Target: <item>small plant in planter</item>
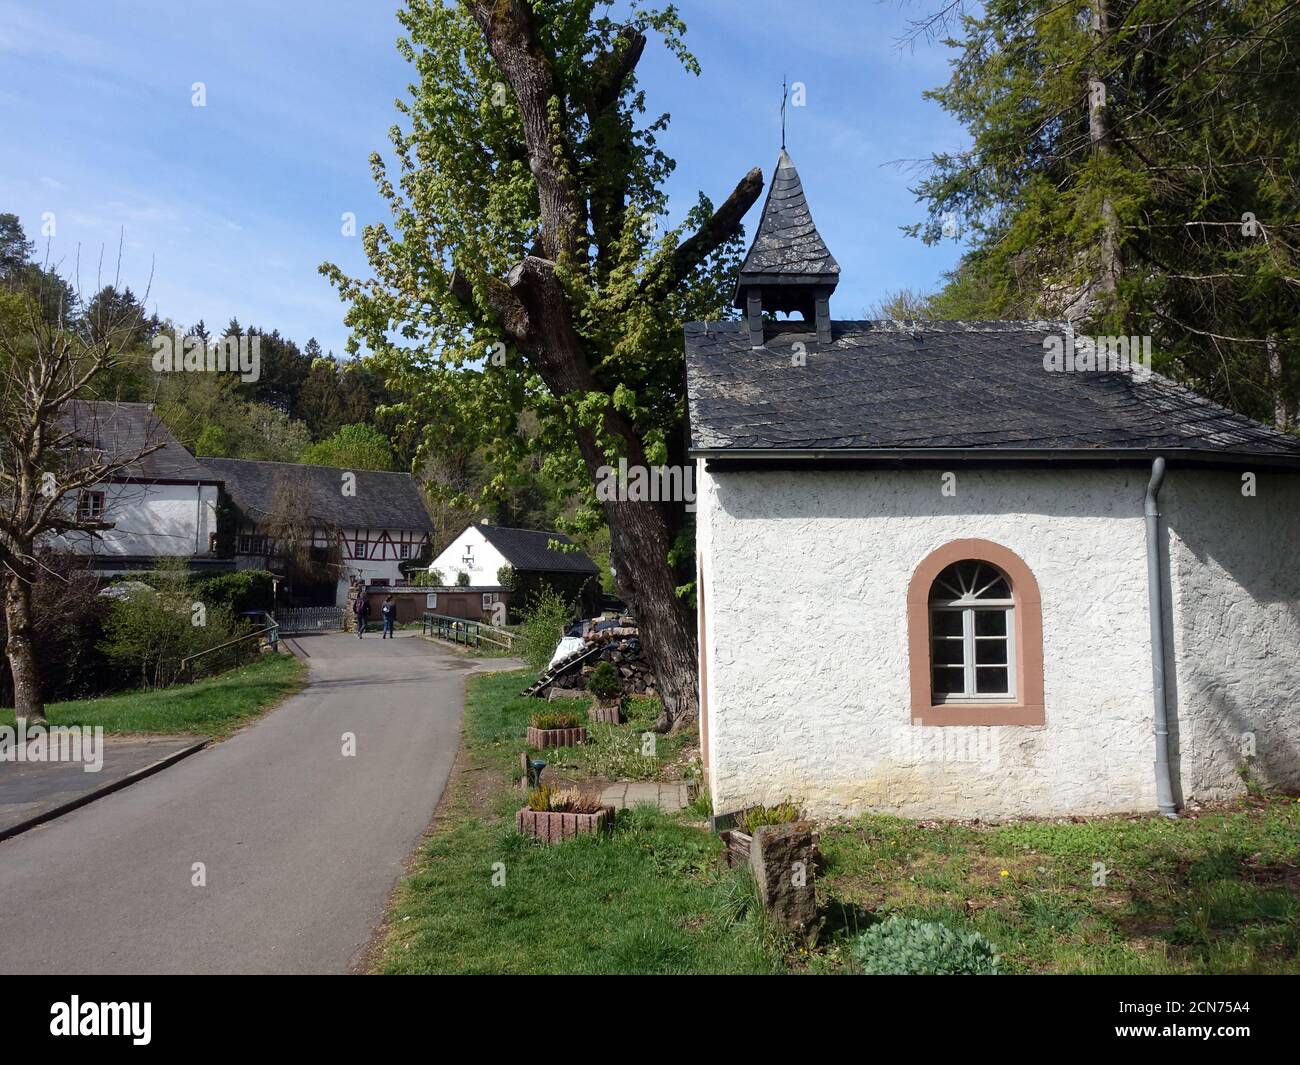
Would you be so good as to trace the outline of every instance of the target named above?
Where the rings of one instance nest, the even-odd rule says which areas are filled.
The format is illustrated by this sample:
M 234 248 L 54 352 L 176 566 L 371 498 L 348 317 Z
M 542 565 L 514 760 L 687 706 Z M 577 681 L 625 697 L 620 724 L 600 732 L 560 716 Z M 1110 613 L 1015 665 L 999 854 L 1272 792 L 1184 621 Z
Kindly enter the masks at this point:
M 577 715 L 567 711 L 545 710 L 534 714 L 527 729 L 527 742 L 530 747 L 541 749 L 550 747 L 575 746 L 586 742 L 587 732 Z
M 621 721 L 621 711 L 619 700 L 622 685 L 620 676 L 613 664 L 607 661 L 601 661 L 594 669 L 587 681 L 587 690 L 593 695 L 593 705 L 590 712 L 592 720 L 617 724 Z
M 753 833 L 759 826 L 785 824 L 803 820 L 803 811 L 793 803 L 786 801 L 770 807 L 760 805 L 748 809 L 736 815 L 734 828 L 719 833 L 726 847 L 729 866 L 739 866 L 749 864 Z
M 585 834 L 596 834 L 607 827 L 612 817 L 612 810 L 600 802 L 599 795 L 576 788 L 553 788 L 547 784 L 529 790 L 527 805 L 516 813 L 516 827 L 521 834 L 528 835 L 548 844 Z

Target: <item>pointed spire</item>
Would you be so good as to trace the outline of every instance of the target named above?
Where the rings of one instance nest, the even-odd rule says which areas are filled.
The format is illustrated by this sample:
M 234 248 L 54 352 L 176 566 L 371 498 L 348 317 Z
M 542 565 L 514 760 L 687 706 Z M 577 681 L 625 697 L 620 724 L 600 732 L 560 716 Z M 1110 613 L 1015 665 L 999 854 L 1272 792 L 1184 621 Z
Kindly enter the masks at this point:
M 761 341 L 761 311 L 801 312 L 808 321 L 816 320 L 819 336 L 824 342 L 830 339 L 828 300 L 838 282 L 840 268 L 814 224 L 798 173 L 788 153 L 782 148 L 754 239 L 739 274 L 735 304 L 748 314 L 752 334 L 757 313 L 759 345 Z

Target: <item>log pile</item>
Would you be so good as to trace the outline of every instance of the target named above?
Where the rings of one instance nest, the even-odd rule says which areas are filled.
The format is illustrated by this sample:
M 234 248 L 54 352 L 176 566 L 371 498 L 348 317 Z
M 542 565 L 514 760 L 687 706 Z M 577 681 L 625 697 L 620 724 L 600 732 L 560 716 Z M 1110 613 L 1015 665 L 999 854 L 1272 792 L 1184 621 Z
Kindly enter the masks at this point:
M 559 691 L 576 691 L 585 690 L 589 676 L 599 662 L 608 660 L 619 673 L 625 695 L 657 695 L 657 686 L 654 674 L 641 651 L 638 628 L 628 619 L 620 619 L 619 625 L 596 630 L 594 622 L 589 622 L 582 636 L 589 645 L 593 643 L 601 645 L 601 652 L 569 670 L 560 672 L 553 682 L 552 689 Z

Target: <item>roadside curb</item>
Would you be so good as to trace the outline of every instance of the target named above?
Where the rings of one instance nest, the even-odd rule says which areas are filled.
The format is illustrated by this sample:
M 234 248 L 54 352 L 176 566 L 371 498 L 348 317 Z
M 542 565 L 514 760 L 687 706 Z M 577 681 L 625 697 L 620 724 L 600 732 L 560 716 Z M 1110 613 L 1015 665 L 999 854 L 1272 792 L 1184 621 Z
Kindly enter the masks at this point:
M 119 779 L 9 827 L 0 829 L 1 842 L 137 782 L 205 748 L 211 741 L 203 739 L 168 755 Z

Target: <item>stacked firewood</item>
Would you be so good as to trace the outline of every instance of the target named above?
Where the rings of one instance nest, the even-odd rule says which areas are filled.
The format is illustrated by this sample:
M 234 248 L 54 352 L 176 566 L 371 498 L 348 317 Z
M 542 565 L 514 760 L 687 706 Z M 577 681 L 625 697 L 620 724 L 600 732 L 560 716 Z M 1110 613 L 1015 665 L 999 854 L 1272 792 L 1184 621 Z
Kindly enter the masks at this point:
M 656 695 L 657 691 L 655 676 L 642 652 L 637 626 L 626 619 L 620 619 L 623 623 L 596 631 L 593 623 L 589 623 L 582 636 L 588 643 L 601 645 L 600 653 L 584 660 L 581 664 L 557 677 L 552 687 L 569 690 L 584 690 L 591 673 L 600 661 L 609 661 L 618 671 L 622 681 L 624 694 L 639 695 Z

